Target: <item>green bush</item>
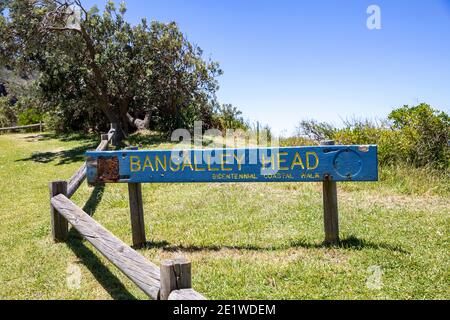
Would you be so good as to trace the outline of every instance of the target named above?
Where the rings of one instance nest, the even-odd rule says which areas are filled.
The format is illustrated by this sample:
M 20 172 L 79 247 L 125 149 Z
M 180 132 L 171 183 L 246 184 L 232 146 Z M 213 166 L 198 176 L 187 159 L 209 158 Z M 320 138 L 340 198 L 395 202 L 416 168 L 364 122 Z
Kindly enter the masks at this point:
M 379 148 L 379 160 L 381 164 L 396 164 L 405 163 L 413 165 L 417 167 L 434 167 L 440 169 L 448 169 L 450 164 L 450 150 L 448 143 L 450 136 L 450 118 L 446 113 L 435 110 L 426 104 L 421 104 L 416 106 L 406 106 L 393 110 L 388 117 L 388 122 L 381 125 L 368 121 L 347 124 L 346 128 L 335 131 L 334 139 L 341 144 L 378 144 Z
M 242 112 L 237 109 L 237 108 L 230 104 L 224 104 L 215 107 L 215 113 L 212 117 L 212 127 L 224 131 L 227 129 L 241 130 L 245 130 L 249 129 L 249 126 L 244 120 L 241 116 Z
M 27 125 L 36 124 L 42 122 L 43 117 L 41 113 L 36 109 L 32 107 L 27 109 L 26 109 L 18 115 L 18 124 L 21 125 Z
M 280 138 L 279 142 L 281 147 L 300 146 L 306 146 L 317 145 L 319 144 L 315 141 L 308 138 L 297 136 L 293 136 L 295 137 L 284 137 Z
M 307 138 L 314 141 L 319 142 L 320 140 L 324 140 L 333 139 L 337 129 L 331 124 L 324 122 L 319 122 L 315 120 L 302 120 L 296 129 L 297 133 L 296 134 L 297 137 Z
M 16 124 L 17 118 L 14 107 L 12 107 L 10 103 L 10 99 L 7 97 L 0 97 L 0 127 L 6 127 L 13 126 Z
M 313 120 L 302 121 L 298 129 L 299 133 L 316 141 L 320 139 L 333 139 L 339 144 L 349 145 L 356 144 L 377 144 L 379 148 L 378 153 L 380 165 L 393 165 L 408 164 L 417 167 L 427 167 L 448 170 L 450 166 L 450 148 L 448 144 L 450 137 L 450 117 L 444 112 L 436 110 L 425 104 L 414 106 L 406 106 L 393 110 L 389 115 L 387 120 L 380 122 L 353 119 L 345 122 L 344 128 L 338 129 L 327 123 L 320 123 Z
M 433 109 L 427 104 L 421 104 L 413 107 L 405 106 L 395 110 L 388 117 L 392 122 L 392 129 L 400 133 L 396 138 L 400 139 L 397 143 L 400 149 L 399 152 L 410 162 L 420 167 L 428 165 L 432 165 L 444 168 L 448 168 L 450 164 L 450 149 L 448 145 L 450 138 L 450 118 L 445 112 L 441 112 Z
M 368 120 L 362 120 L 354 119 L 345 121 L 345 127 L 342 129 L 335 130 L 331 138 L 339 144 L 375 144 L 379 142 L 384 131 L 385 124 L 382 125 L 376 122 Z

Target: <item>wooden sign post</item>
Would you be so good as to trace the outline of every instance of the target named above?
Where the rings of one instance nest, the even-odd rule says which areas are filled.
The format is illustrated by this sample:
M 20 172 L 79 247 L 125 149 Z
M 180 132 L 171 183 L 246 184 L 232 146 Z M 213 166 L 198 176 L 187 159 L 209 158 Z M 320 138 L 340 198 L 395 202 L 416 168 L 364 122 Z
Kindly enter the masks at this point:
M 325 244 L 337 244 L 339 241 L 339 224 L 338 213 L 337 190 L 337 186 L 335 181 L 333 181 L 331 175 L 326 175 L 323 184 L 323 199 L 324 221 L 325 240 Z M 335 145 L 335 141 L 323 141 L 321 145 L 326 145 L 330 146 Z
M 51 216 L 51 221 L 52 237 L 55 242 L 66 242 L 68 235 L 68 222 L 63 216 L 59 214 L 55 208 L 51 204 L 50 208 Z M 57 181 L 49 183 L 50 199 L 60 194 L 67 195 L 68 186 L 66 181 Z
M 218 183 L 231 182 L 235 183 L 252 182 L 323 182 L 325 244 L 337 244 L 339 239 L 338 215 L 336 182 L 353 181 L 378 181 L 377 145 L 359 146 L 347 146 L 335 145 L 332 141 L 320 146 L 279 148 L 231 149 L 158 150 L 147 150 L 99 151 L 87 152 L 87 179 L 90 185 L 109 183 L 128 183 L 132 215 L 133 241 L 135 245 L 143 244 L 145 240 L 141 188 L 140 183 Z

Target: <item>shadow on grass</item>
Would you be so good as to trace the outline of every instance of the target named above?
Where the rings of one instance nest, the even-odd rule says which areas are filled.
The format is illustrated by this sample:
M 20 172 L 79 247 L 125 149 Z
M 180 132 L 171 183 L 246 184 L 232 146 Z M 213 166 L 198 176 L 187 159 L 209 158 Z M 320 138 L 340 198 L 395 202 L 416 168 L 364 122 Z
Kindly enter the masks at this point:
M 121 282 L 103 263 L 78 237 L 76 231 L 72 229 L 67 244 L 77 257 L 89 270 L 95 278 L 110 295 L 115 300 L 136 300 L 136 297 L 131 294 Z
M 94 214 L 98 206 L 102 199 L 104 194 L 105 186 L 103 185 L 97 185 L 99 186 L 95 186 L 89 198 L 83 208 L 83 211 L 87 213 L 91 218 Z
M 30 157 L 22 159 L 16 160 L 18 162 L 24 162 L 31 161 L 41 163 L 49 163 L 55 160 L 59 159 L 57 165 L 63 165 L 83 161 L 85 158 L 85 151 L 92 150 L 96 148 L 98 143 L 97 142 L 93 142 L 88 144 L 70 149 L 56 152 L 41 152 L 33 153 Z
M 405 254 L 409 254 L 410 253 L 399 246 L 389 244 L 380 242 L 379 243 L 373 242 L 358 238 L 352 235 L 341 240 L 338 244 L 332 245 L 324 243 L 320 244 L 309 243 L 305 241 L 298 241 L 291 243 L 291 247 L 313 248 L 337 248 L 357 250 L 369 249 L 373 249 L 378 250 L 382 249 Z
M 30 142 L 40 141 L 57 140 L 63 142 L 79 141 L 85 143 L 83 145 L 67 150 L 51 152 L 36 152 L 27 158 L 16 160 L 17 162 L 30 161 L 41 163 L 49 163 L 55 160 L 59 160 L 57 165 L 61 165 L 83 161 L 84 159 L 84 155 L 86 151 L 95 149 L 99 143 L 99 135 L 78 133 L 63 134 L 49 133 L 42 133 L 40 134 L 32 135 L 21 138 Z
M 127 139 L 128 142 L 130 146 L 136 146 L 140 148 L 153 148 L 159 146 L 160 144 L 169 143 L 171 142 L 170 138 L 166 135 L 157 133 L 145 134 L 141 134 L 137 133 L 137 134 L 130 135 Z
M 145 148 L 154 148 L 158 147 L 162 144 L 178 144 L 180 141 L 172 141 L 170 135 L 159 133 L 154 132 L 146 134 L 137 133 L 130 135 L 127 139 L 127 141 L 130 146 L 136 146 L 140 148 L 140 149 Z M 203 147 L 214 147 L 214 140 L 205 138 L 202 141 Z
M 110 295 L 115 300 L 137 300 L 126 288 L 122 283 L 85 244 L 80 235 L 74 228 L 71 228 L 69 235 L 68 246 L 74 252 L 77 257 L 89 270 L 95 278 Z M 105 186 L 96 186 L 90 196 L 82 210 L 92 217 L 94 214 L 103 196 L 104 192 Z
M 401 247 L 383 243 L 375 243 L 358 238 L 354 236 L 350 236 L 340 241 L 340 243 L 336 245 L 330 245 L 323 243 L 319 244 L 315 243 L 311 243 L 301 240 L 292 242 L 285 245 L 264 247 L 251 245 L 235 246 L 222 246 L 218 245 L 202 246 L 194 246 L 172 245 L 166 241 L 154 242 L 148 242 L 145 246 L 146 249 L 162 249 L 163 251 L 174 252 L 190 252 L 213 251 L 219 251 L 224 249 L 248 251 L 273 251 L 284 250 L 292 248 L 320 249 L 327 248 L 336 248 L 358 250 L 369 249 L 373 249 L 377 250 L 382 249 L 405 254 L 410 253 L 401 248 Z
M 100 135 L 96 134 L 74 133 L 60 134 L 54 133 L 50 133 L 46 132 L 48 133 L 38 133 L 35 135 L 27 136 L 22 138 L 22 139 L 27 140 L 31 140 L 38 139 L 39 141 L 54 140 L 58 140 L 63 142 L 80 141 L 86 141 L 91 142 L 98 141 Z

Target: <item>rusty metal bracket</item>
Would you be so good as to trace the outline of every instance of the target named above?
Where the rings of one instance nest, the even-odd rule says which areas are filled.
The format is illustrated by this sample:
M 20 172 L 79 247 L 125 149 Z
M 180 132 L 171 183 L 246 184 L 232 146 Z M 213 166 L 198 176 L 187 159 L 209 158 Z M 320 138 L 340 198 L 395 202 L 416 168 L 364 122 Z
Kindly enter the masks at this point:
M 98 157 L 96 162 L 97 173 L 95 181 L 97 183 L 111 183 L 118 182 L 120 178 L 119 169 L 119 160 L 117 156 L 112 157 Z

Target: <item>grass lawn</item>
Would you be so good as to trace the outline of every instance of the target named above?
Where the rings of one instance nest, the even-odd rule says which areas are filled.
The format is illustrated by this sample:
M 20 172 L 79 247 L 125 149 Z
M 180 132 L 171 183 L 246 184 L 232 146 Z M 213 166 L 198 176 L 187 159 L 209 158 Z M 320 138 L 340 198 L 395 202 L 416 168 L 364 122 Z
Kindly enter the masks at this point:
M 184 256 L 193 262 L 193 287 L 210 299 L 450 299 L 450 266 L 449 262 L 450 196 L 448 176 L 438 177 L 424 170 L 399 168 L 381 170 L 382 181 L 377 183 L 342 183 L 338 185 L 342 244 L 337 247 L 323 247 L 322 186 L 314 183 L 278 184 L 148 184 L 143 186 L 146 230 L 149 243 L 140 252 L 157 265 L 164 258 Z M 99 141 L 73 136 L 57 138 L 50 134 L 26 134 L 0 135 L 0 299 L 145 299 L 145 295 L 89 244 L 72 234 L 69 243 L 53 244 L 50 234 L 48 181 L 68 178 L 82 165 L 84 151 L 95 146 Z M 131 242 L 131 235 L 126 185 L 108 185 L 104 188 L 91 188 L 84 184 L 72 200 L 127 244 Z M 142 139 L 143 146 L 167 148 L 171 145 L 152 139 Z M 81 283 L 79 288 L 68 285 L 73 274 L 81 271 Z

